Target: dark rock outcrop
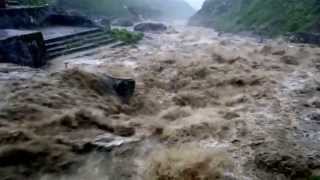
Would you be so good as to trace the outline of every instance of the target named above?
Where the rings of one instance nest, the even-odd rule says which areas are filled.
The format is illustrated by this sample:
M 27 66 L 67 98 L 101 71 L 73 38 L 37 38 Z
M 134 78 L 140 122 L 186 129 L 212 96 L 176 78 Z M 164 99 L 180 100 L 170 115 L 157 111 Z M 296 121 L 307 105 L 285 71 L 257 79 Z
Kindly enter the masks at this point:
M 134 28 L 135 31 L 148 32 L 154 32 L 165 31 L 167 30 L 167 26 L 163 25 L 165 24 L 159 23 L 149 22 L 145 22 L 143 23 L 137 24 Z
M 0 9 L 0 29 L 31 29 L 36 28 L 41 26 L 56 25 L 80 26 L 87 27 L 97 27 L 98 25 L 93 21 L 85 16 L 84 16 L 79 13 L 71 13 L 67 11 L 64 11 L 60 9 L 56 9 L 45 6 L 41 7 L 28 7 L 16 8 Z
M 39 26 L 48 16 L 50 12 L 49 8 L 45 6 L 44 7 L 20 8 L 0 9 L 0 29 L 6 29 L 10 28 L 14 29 L 18 28 L 33 28 Z
M 1 30 L 0 33 L 1 38 L 0 41 L 0 62 L 7 62 L 27 66 L 36 67 L 40 67 L 46 63 L 45 59 L 45 55 L 46 51 L 45 49 L 43 37 L 41 32 L 28 31 L 6 30 Z
M 116 95 L 120 97 L 123 101 L 128 101 L 130 97 L 132 97 L 134 93 L 135 89 L 135 81 L 132 79 L 124 79 L 116 78 L 109 76 L 105 76 L 105 83 L 108 88 L 105 89 L 111 89 L 112 91 L 111 93 Z

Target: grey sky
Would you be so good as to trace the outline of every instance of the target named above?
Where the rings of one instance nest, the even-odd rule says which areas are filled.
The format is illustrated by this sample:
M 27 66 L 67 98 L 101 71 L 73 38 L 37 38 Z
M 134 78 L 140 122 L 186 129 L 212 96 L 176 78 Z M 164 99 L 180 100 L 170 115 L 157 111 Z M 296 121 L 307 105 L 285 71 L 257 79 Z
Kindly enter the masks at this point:
M 205 0 L 186 0 L 189 4 L 190 2 L 190 5 L 194 7 L 196 10 L 200 9 L 204 1 Z

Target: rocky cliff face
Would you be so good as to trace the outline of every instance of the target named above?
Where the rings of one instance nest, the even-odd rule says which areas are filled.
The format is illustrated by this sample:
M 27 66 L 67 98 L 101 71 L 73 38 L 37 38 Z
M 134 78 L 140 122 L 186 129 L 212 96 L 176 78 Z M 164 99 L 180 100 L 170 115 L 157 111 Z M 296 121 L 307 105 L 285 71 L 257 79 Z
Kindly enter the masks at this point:
M 147 18 L 157 19 L 162 18 L 168 18 L 172 19 L 183 18 L 188 18 L 194 14 L 195 10 L 187 3 L 183 0 L 154 0 L 152 1 L 146 0 L 88 0 L 58 0 L 57 6 L 70 9 L 74 9 L 86 14 L 93 15 L 99 15 L 113 17 L 127 17 L 133 14 L 132 13 L 141 15 Z
M 288 32 L 320 32 L 319 24 L 320 14 L 320 1 L 314 0 L 303 1 L 295 0 L 288 1 L 286 0 L 206 0 L 201 10 L 196 15 L 191 18 L 190 23 L 192 25 L 197 25 L 209 27 L 213 27 L 218 30 L 223 31 L 231 31 L 235 32 L 242 31 L 250 31 L 259 32 L 270 35 L 276 35 Z

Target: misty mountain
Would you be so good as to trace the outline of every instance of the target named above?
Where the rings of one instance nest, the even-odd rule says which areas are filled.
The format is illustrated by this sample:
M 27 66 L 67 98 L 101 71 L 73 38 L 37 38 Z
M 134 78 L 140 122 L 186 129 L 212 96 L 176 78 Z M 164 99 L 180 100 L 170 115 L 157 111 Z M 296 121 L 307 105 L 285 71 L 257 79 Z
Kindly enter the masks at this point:
M 158 19 L 173 19 L 187 18 L 193 15 L 195 11 L 190 5 L 183 0 L 129 0 L 58 0 L 57 4 L 59 7 L 77 10 L 88 15 L 100 15 L 112 17 L 126 17 L 131 15 L 133 11 L 147 18 Z
M 320 18 L 320 1 L 316 0 L 308 0 L 306 1 L 296 0 L 221 0 L 206 0 L 201 10 L 194 16 L 190 19 L 190 24 L 208 27 L 213 27 L 220 31 L 236 32 L 241 31 L 250 31 L 259 32 L 270 35 L 276 35 L 288 32 L 320 32 L 320 26 L 319 22 Z

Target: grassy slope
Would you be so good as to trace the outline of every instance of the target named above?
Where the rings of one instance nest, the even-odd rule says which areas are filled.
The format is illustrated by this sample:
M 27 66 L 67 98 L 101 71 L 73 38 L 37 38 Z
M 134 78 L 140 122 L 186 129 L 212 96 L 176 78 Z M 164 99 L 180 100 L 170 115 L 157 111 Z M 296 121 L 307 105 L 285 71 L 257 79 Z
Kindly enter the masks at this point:
M 207 0 L 205 5 L 192 21 L 201 18 L 205 18 L 210 19 L 203 23 L 207 26 L 211 25 L 219 30 L 228 31 L 240 31 L 247 30 L 263 32 L 263 33 L 271 35 L 276 35 L 288 32 L 294 32 L 316 30 L 315 26 L 320 18 L 320 2 L 316 0 L 243 0 Z

